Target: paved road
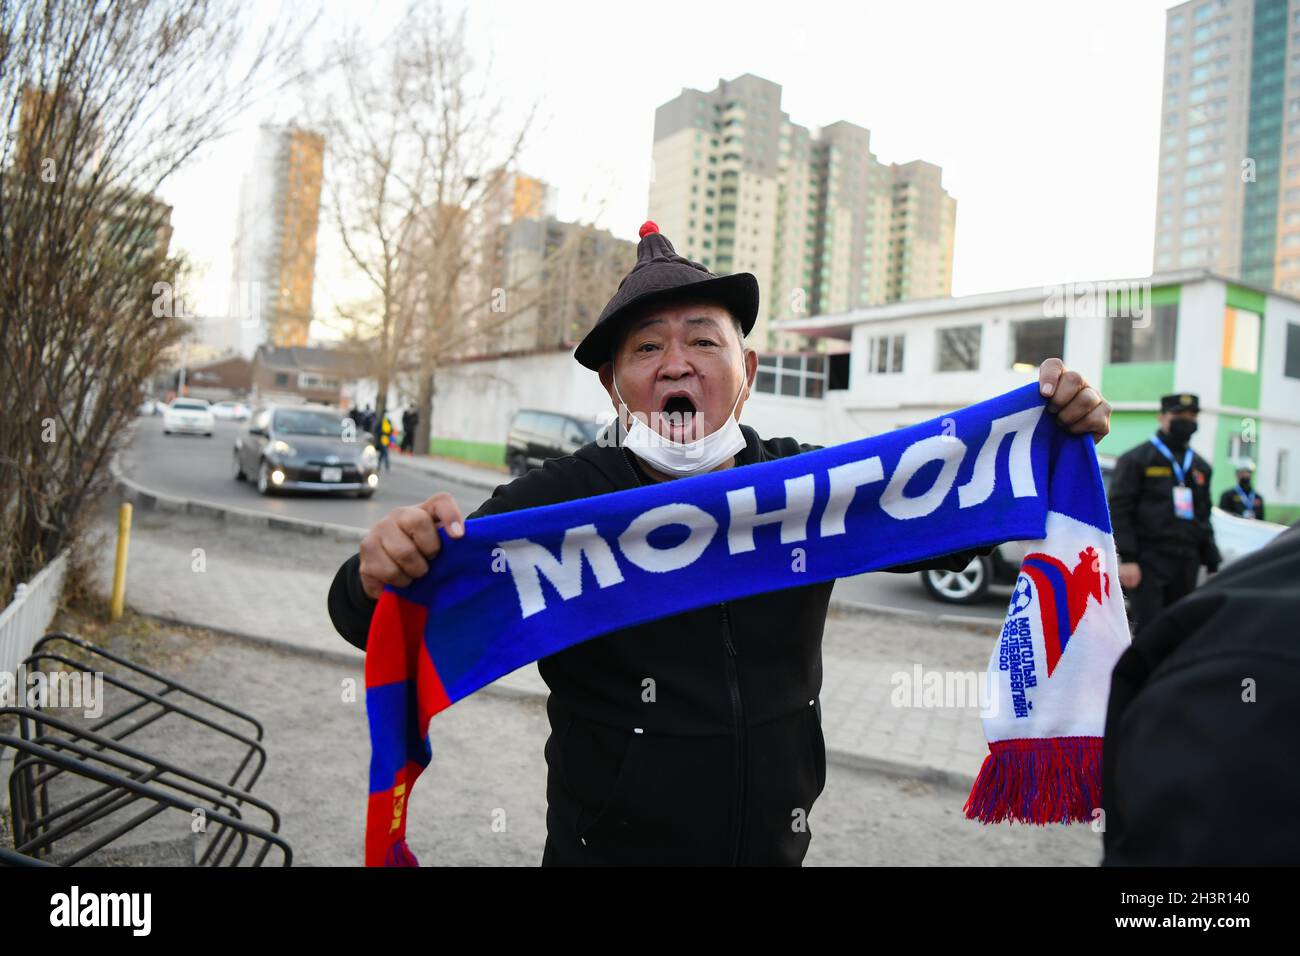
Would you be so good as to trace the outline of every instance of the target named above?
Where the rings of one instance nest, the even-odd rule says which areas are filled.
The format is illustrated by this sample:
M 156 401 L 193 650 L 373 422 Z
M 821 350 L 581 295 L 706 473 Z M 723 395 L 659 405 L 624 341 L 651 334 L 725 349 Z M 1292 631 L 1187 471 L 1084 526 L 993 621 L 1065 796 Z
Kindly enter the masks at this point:
M 218 421 L 214 437 L 163 435 L 161 416 L 139 418 L 132 447 L 121 457 L 124 473 L 155 492 L 230 506 L 262 510 L 285 516 L 367 529 L 396 506 L 423 501 L 435 491 L 449 491 L 466 514 L 470 513 L 489 495 L 482 490 L 398 466 L 383 475 L 377 492 L 371 499 L 357 499 L 350 496 L 328 496 L 307 492 L 289 492 L 262 498 L 251 483 L 233 480 L 232 453 L 234 438 L 247 424 Z M 947 614 L 996 620 L 1004 616 L 1009 589 L 995 586 L 982 604 L 966 606 L 947 605 L 933 600 L 922 588 L 918 575 L 877 573 L 839 580 L 833 593 L 837 599 L 909 610 L 934 615 Z
M 371 499 L 359 499 L 346 494 L 326 495 L 309 492 L 287 492 L 263 498 L 252 483 L 234 481 L 232 464 L 234 439 L 248 424 L 217 421 L 214 437 L 162 434 L 162 417 L 139 418 L 133 443 L 120 460 L 126 475 L 154 492 L 230 506 L 261 510 L 285 516 L 367 529 L 396 506 L 418 503 L 437 491 L 449 491 L 467 515 L 490 494 L 478 489 L 437 479 L 411 469 L 396 468 L 381 475 L 379 487 Z

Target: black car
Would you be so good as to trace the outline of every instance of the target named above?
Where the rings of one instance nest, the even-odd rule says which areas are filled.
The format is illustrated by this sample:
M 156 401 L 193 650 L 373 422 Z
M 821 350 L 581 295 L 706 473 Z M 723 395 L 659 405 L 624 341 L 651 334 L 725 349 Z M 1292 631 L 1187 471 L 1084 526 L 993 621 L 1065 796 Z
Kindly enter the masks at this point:
M 333 492 L 350 491 L 363 498 L 371 497 L 378 483 L 378 455 L 372 434 L 359 429 L 339 411 L 325 406 L 295 405 L 261 407 L 253 413 L 246 432 L 235 439 L 233 455 L 233 475 L 236 480 L 254 479 L 258 492 L 265 495 L 284 489 Z
M 513 417 L 508 434 L 505 461 L 512 475 L 521 475 L 533 467 L 539 467 L 545 460 L 570 454 L 596 438 L 603 426 L 598 422 L 563 413 L 531 409 L 521 409 Z
M 1029 549 L 1029 541 L 1010 541 L 997 546 L 989 556 L 977 556 L 961 571 L 928 570 L 920 572 L 921 583 L 931 596 L 944 603 L 957 604 L 980 604 L 989 592 L 990 585 L 1013 585 L 1017 580 L 1022 562 Z M 1108 458 L 1099 458 L 1099 465 L 1104 487 L 1108 492 L 1115 462 Z

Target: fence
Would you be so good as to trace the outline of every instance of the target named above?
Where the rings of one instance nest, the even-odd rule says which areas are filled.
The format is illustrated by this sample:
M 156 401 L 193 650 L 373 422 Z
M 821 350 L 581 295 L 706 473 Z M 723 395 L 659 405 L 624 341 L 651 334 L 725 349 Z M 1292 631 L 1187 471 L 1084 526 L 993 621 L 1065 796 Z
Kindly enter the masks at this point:
M 45 634 L 56 611 L 65 578 L 68 555 L 66 550 L 44 568 L 28 583 L 17 585 L 13 601 L 0 613 L 0 671 L 15 675 L 19 665 L 31 652 L 36 642 Z

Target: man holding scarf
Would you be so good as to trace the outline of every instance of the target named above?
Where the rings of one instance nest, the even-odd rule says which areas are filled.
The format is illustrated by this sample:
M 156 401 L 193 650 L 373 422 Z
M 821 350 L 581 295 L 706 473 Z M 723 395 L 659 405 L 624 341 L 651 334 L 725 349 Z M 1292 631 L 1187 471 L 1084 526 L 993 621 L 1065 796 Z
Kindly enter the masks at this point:
M 631 864 L 800 865 L 809 845 L 808 813 L 825 784 L 825 749 L 820 723 L 821 641 L 833 580 L 710 605 L 602 635 L 538 660 L 539 672 L 548 686 L 547 829 L 542 865 Z M 499 487 L 470 518 L 572 500 L 798 454 L 816 448 L 789 438 L 762 438 L 738 421 L 757 374 L 757 353 L 742 343 L 758 315 L 758 280 L 750 273 L 719 276 L 680 256 L 652 222 L 642 225 L 637 261 L 574 355 L 598 376 L 619 416 L 597 440 Z M 460 538 L 464 520 L 451 496 L 443 492 L 416 506 L 397 509 L 377 524 L 337 575 L 328 597 L 332 621 L 346 640 L 364 649 L 373 608 L 385 585 L 404 586 L 426 573 L 440 546 L 437 527 Z M 1040 387 L 1062 428 L 1103 437 L 1109 429 L 1110 406 L 1078 375 L 1051 358 L 1040 369 Z M 964 552 L 933 561 L 890 568 L 903 573 L 933 567 L 960 569 L 978 552 Z

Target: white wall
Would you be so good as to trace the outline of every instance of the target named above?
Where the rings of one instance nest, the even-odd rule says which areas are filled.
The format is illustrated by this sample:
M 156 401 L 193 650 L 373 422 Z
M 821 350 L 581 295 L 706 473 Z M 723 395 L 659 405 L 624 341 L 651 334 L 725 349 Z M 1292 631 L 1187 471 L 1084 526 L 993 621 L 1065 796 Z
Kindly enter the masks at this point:
M 1178 324 L 1175 347 L 1174 391 L 1197 393 L 1202 408 L 1218 409 L 1221 405 L 1222 349 L 1226 285 L 1217 280 L 1182 284 L 1179 295 Z M 1208 433 L 1192 443 L 1197 452 L 1213 460 L 1213 436 L 1208 429 L 1200 429 Z
M 1300 303 L 1270 295 L 1267 304 L 1261 358 L 1260 433 L 1258 470 L 1255 481 L 1267 504 L 1269 500 L 1290 503 L 1300 503 L 1300 380 L 1284 376 L 1288 324 L 1300 325 Z M 1280 449 L 1289 449 L 1287 475 L 1279 477 L 1277 470 Z
M 568 349 L 528 356 L 470 362 L 440 369 L 435 376 L 434 408 L 431 433 L 434 438 L 505 444 L 511 418 L 519 408 L 533 408 L 570 413 L 585 418 L 607 421 L 614 417 L 614 409 L 595 372 L 580 365 Z

